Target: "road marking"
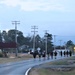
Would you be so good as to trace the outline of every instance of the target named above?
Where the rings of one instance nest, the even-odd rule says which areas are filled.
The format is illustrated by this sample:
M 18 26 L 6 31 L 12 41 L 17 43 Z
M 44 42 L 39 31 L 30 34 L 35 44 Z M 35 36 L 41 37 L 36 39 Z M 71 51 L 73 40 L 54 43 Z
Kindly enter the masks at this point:
M 32 69 L 30 68 L 26 71 L 25 75 L 28 75 L 28 72 Z

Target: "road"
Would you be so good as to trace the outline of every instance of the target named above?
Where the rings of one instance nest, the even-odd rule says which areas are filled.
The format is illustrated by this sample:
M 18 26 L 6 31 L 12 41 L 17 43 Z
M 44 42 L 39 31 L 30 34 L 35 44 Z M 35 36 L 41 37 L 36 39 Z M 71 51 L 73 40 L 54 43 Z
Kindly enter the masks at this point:
M 28 68 L 41 64 L 52 61 L 57 61 L 59 59 L 63 59 L 64 57 L 61 58 L 60 56 L 57 56 L 57 59 L 52 59 L 46 60 L 48 59 L 44 60 L 42 58 L 40 62 L 39 59 L 35 59 L 34 61 L 34 59 L 28 60 L 17 62 L 4 64 L 0 64 L 0 75 L 25 75 L 25 71 L 26 72 Z

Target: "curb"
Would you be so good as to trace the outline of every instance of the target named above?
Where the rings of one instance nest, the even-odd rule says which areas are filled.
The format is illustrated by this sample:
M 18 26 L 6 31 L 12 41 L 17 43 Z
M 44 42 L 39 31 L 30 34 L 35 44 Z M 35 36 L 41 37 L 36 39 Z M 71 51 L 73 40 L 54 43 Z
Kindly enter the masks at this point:
M 26 72 L 25 75 L 29 75 L 28 74 L 31 69 L 30 67 Z
M 36 65 L 31 68 L 27 69 L 27 72 L 26 70 L 25 75 L 28 75 L 29 71 L 34 67 L 39 65 Z M 41 64 L 40 63 L 40 65 L 41 65 Z

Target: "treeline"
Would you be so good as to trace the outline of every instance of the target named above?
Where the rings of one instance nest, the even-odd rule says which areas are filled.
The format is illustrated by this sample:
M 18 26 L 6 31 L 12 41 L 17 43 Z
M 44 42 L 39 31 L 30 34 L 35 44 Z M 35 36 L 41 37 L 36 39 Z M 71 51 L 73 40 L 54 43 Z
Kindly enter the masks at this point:
M 0 32 L 0 42 L 15 42 L 15 32 L 18 32 L 17 33 L 17 43 L 18 47 L 23 46 L 24 45 L 28 47 L 26 48 L 30 48 L 28 49 L 33 48 L 33 43 L 34 37 L 32 36 L 25 36 L 24 37 L 23 32 L 19 31 L 20 30 L 15 31 L 15 29 L 11 29 L 13 30 L 9 30 L 7 33 L 6 31 Z M 52 39 L 52 34 L 46 33 L 46 35 L 45 33 L 43 37 L 40 37 L 40 35 L 38 33 L 35 37 L 35 49 L 39 48 L 38 47 L 42 50 L 45 50 L 46 46 L 45 48 L 46 42 L 46 36 L 47 38 L 47 49 L 48 51 L 46 52 L 49 52 L 53 50 L 54 48 L 53 41 L 52 43 L 53 37 Z M 56 46 L 56 49 L 60 49 L 61 48 L 62 49 L 69 48 L 69 47 L 74 45 L 72 41 L 70 39 L 69 42 L 68 40 L 64 46 Z
M 15 32 L 18 32 L 17 33 L 17 43 L 18 47 L 23 46 L 21 45 L 25 45 L 29 48 L 33 48 L 33 43 L 34 37 L 32 36 L 25 36 L 22 34 L 24 33 L 18 30 L 16 31 L 13 29 L 14 30 L 9 30 L 7 33 L 6 31 L 0 32 L 0 42 L 15 42 Z M 45 50 L 46 36 L 47 38 L 47 50 L 49 51 L 53 50 L 53 45 L 52 38 L 52 34 L 47 33 L 42 37 L 41 38 L 39 34 L 38 33 L 35 37 L 35 49 L 39 48 L 38 47 L 42 50 Z

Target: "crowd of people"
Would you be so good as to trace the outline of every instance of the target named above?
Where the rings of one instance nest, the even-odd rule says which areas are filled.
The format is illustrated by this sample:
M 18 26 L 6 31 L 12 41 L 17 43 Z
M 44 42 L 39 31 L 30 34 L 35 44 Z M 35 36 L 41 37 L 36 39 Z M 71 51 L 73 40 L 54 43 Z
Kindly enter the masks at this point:
M 69 50 L 62 52 L 63 51 L 60 52 L 61 58 L 64 54 L 64 58 L 65 56 L 69 57 L 67 56 L 72 56 L 72 51 L 67 51 Z
M 45 61 L 46 57 L 48 58 L 46 59 L 51 59 L 55 58 L 56 60 L 58 53 L 57 51 L 52 52 L 54 51 L 48 52 L 47 55 L 45 51 L 42 52 L 40 51 L 37 53 L 36 51 L 34 52 L 33 53 L 34 60 L 37 56 L 38 55 L 40 61 L 42 57 Z M 66 57 L 70 56 L 71 58 L 72 54 L 72 51 L 67 51 L 69 50 L 63 52 L 61 51 L 60 50 L 59 54 L 62 58 L 62 56 Z

